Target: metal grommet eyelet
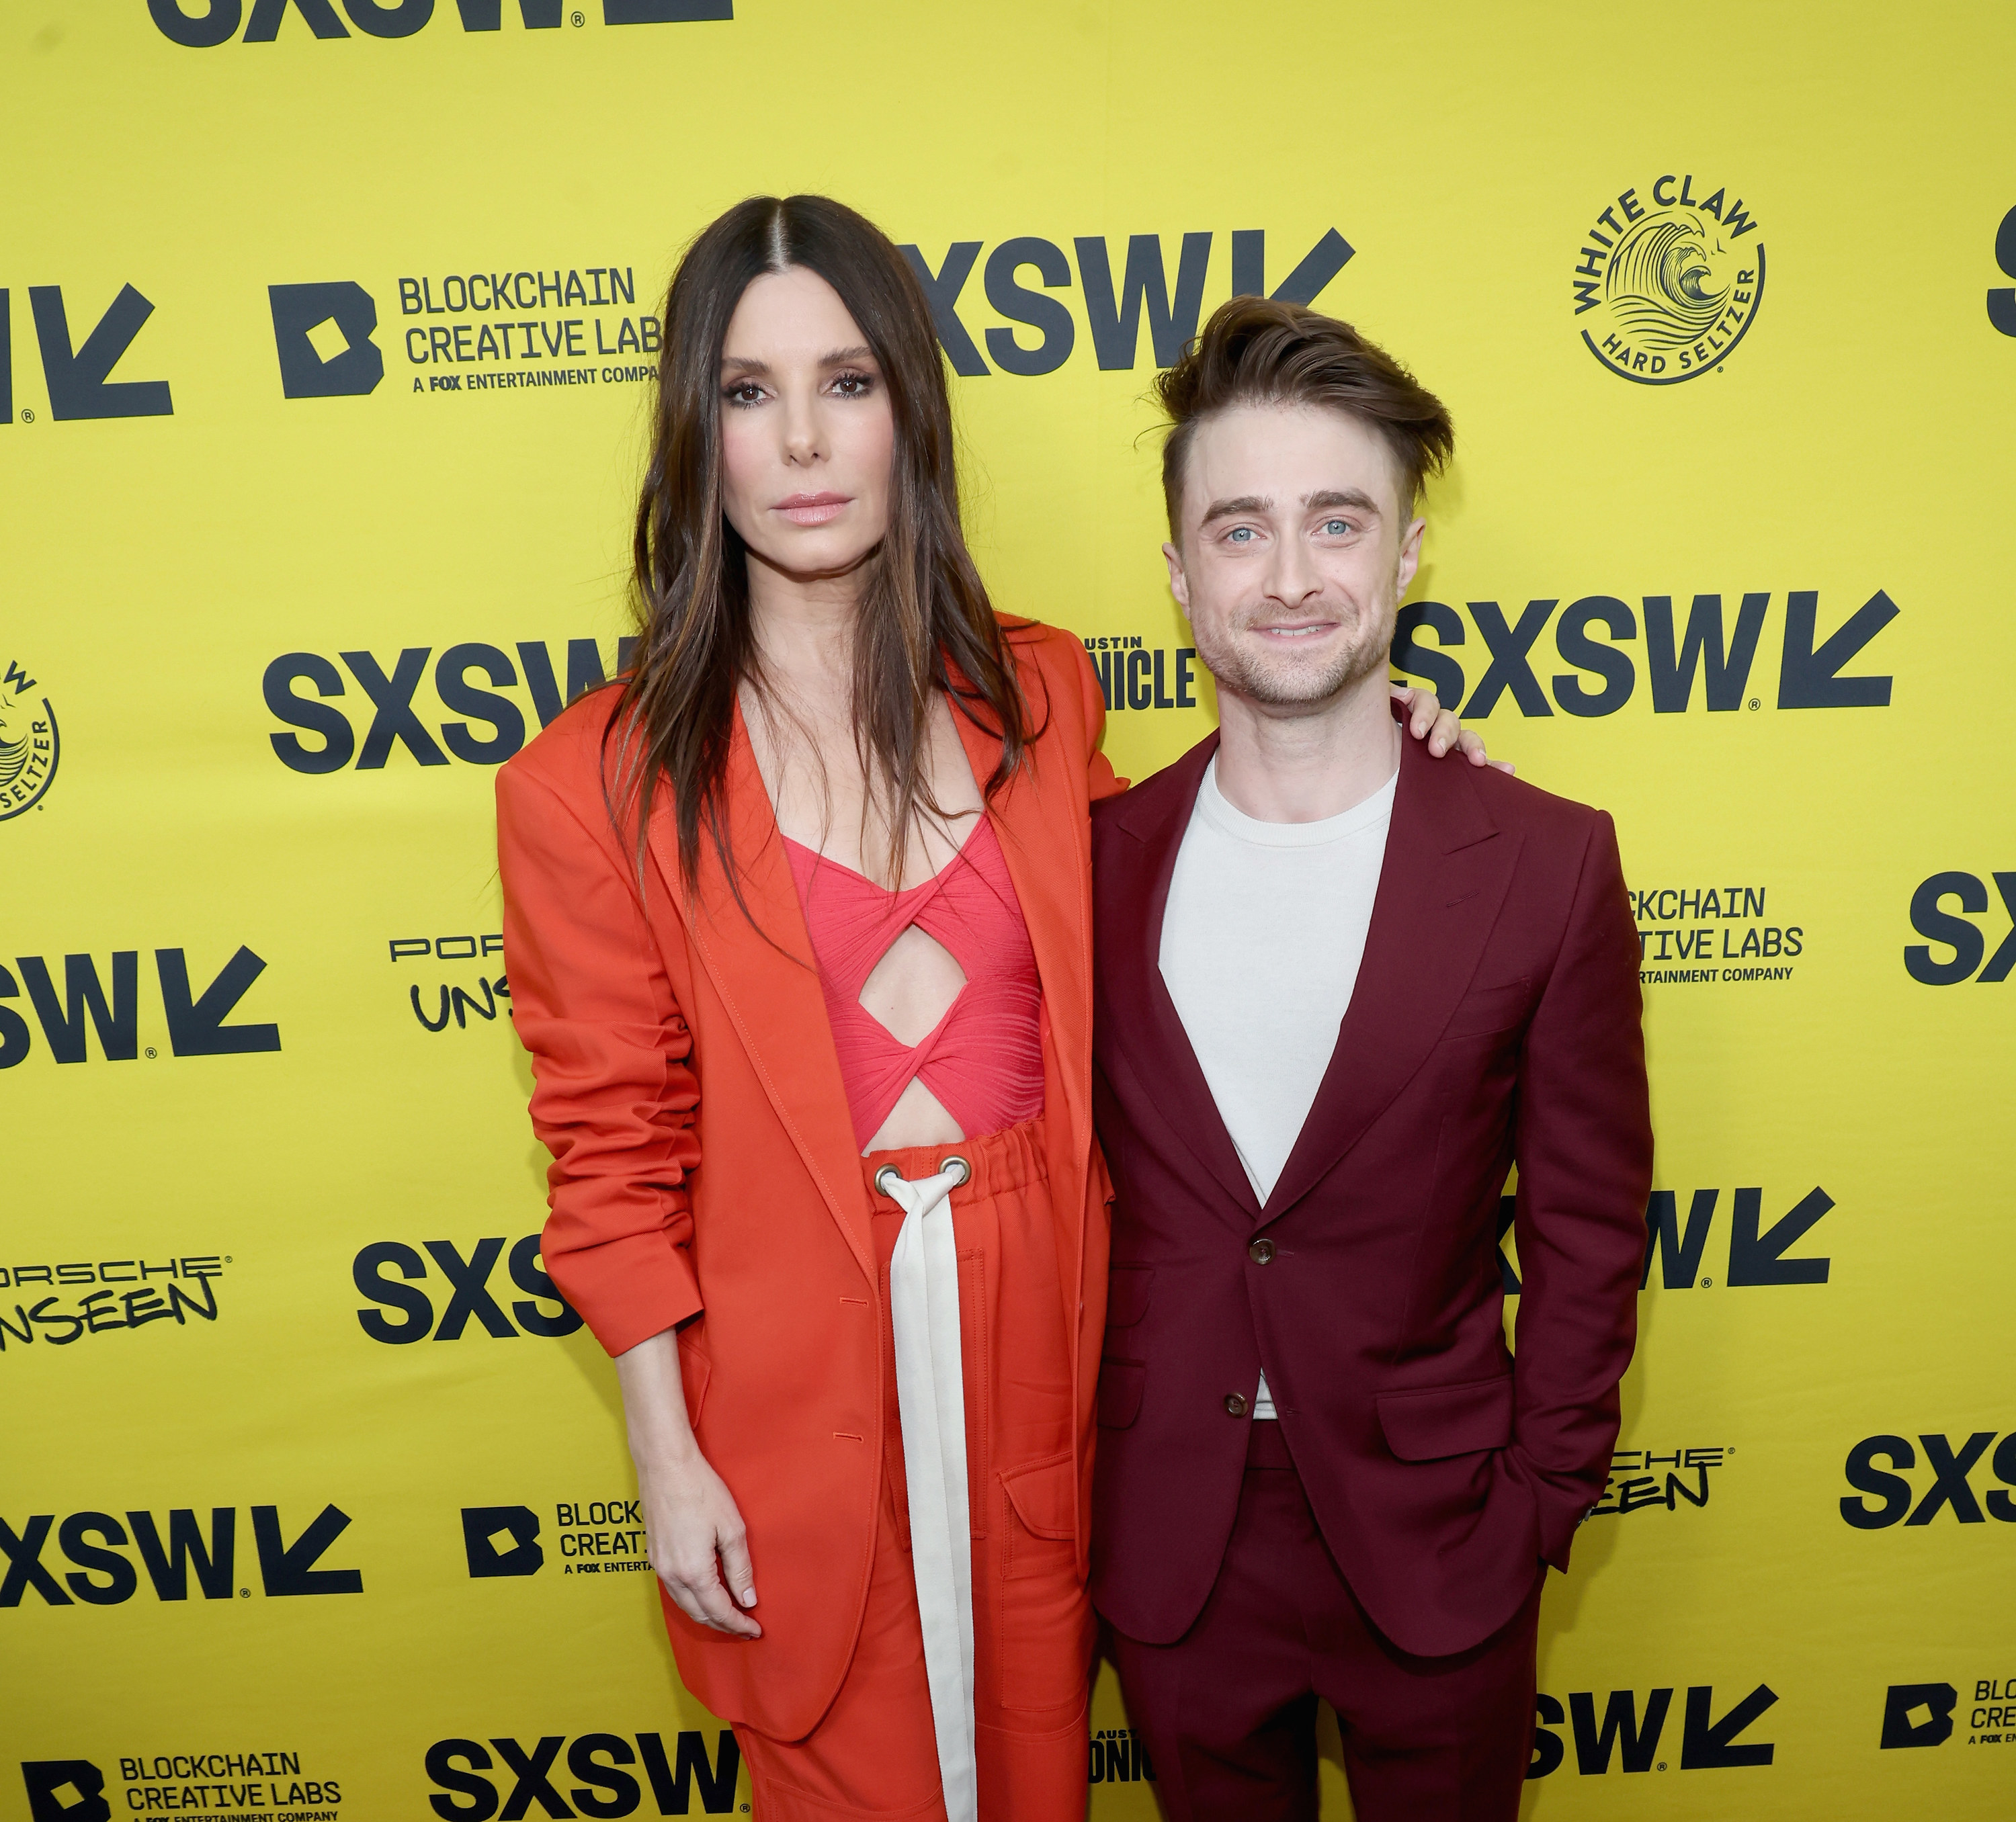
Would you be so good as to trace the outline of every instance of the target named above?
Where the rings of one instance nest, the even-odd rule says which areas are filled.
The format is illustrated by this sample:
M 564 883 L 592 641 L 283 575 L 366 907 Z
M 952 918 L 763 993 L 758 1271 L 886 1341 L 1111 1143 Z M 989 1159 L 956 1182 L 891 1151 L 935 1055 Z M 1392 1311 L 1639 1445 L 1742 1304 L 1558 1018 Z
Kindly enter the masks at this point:
M 962 1173 L 960 1187 L 971 1181 L 974 1174 L 972 1167 L 969 1161 L 962 1156 L 954 1154 L 943 1159 L 941 1170 L 949 1170 L 954 1164 L 959 1166 Z
M 893 1177 L 902 1181 L 899 1173 L 893 1165 L 884 1166 L 876 1174 L 873 1181 L 877 1191 L 894 1199 L 893 1193 L 887 1186 L 886 1180 Z

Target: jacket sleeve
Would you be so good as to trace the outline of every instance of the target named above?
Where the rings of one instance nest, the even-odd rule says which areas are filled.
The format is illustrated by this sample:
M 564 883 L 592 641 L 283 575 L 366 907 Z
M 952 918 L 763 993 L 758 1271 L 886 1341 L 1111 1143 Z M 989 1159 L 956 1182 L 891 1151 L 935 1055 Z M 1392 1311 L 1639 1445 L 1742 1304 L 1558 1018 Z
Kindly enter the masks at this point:
M 699 1162 L 690 1037 L 646 920 L 635 886 L 610 839 L 597 839 L 545 780 L 508 764 L 497 782 L 499 864 L 504 894 L 504 943 L 517 1035 L 532 1055 L 532 1127 L 552 1154 L 542 1252 L 546 1271 L 611 1356 L 698 1313 L 703 1304 L 690 1256 L 693 1223 L 686 1178 Z
M 1515 1145 L 1518 1176 L 1514 1224 L 1522 1288 L 1516 1328 L 1514 1459 L 1533 1488 L 1543 1557 L 1564 1569 L 1576 1526 L 1603 1492 L 1619 1423 L 1618 1384 L 1633 1356 L 1652 1163 L 1652 1141 L 1642 1031 L 1638 940 L 1610 817 L 1600 814 L 1590 833 L 1562 945 L 1528 1027 L 1521 1068 Z
M 1101 749 L 1107 712 L 1104 697 L 1097 675 L 1081 640 L 1064 634 L 1075 656 L 1075 667 L 1088 735 L 1089 764 L 1089 801 L 1096 802 L 1118 794 L 1128 788 L 1129 781 L 1118 778 L 1112 765 Z

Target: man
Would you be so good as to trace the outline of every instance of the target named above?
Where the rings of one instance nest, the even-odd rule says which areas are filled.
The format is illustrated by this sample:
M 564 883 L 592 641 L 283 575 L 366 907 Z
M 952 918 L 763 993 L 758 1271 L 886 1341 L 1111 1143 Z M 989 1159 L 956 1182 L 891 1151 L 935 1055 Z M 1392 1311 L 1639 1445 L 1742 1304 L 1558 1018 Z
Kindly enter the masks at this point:
M 1438 764 L 1401 738 L 1388 709 L 1388 652 L 1424 534 L 1416 496 L 1453 447 L 1448 414 L 1404 370 L 1343 324 L 1294 305 L 1243 297 L 1226 304 L 1159 388 L 1173 422 L 1164 456 L 1172 585 L 1219 690 L 1220 731 L 1144 785 L 1094 808 L 1097 1120 L 1117 1190 L 1095 1490 L 1093 1594 L 1168 1815 L 1183 1822 L 1314 1817 L 1316 1701 L 1335 1706 L 1359 1822 L 1514 1818 L 1530 1745 L 1539 1587 L 1604 1486 L 1633 1336 L 1651 1152 L 1633 927 L 1610 818 L 1487 770 Z M 1521 1296 L 1515 1358 L 1503 1340 L 1496 1211 L 1514 1164 Z

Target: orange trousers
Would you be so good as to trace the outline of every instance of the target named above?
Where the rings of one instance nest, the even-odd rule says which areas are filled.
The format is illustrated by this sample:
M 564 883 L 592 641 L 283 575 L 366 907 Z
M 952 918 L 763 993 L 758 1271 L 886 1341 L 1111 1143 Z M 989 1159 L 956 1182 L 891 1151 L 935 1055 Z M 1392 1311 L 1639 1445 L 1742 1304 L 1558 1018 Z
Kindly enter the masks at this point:
M 976 1741 L 979 1805 L 983 1822 L 1083 1822 L 1087 1794 L 1089 1683 L 1095 1622 L 1075 1560 L 1071 1452 L 1074 1398 L 1040 1121 L 957 1144 L 875 1153 L 862 1160 L 875 1204 L 875 1232 L 882 1278 L 885 1456 L 876 1553 L 862 1627 L 849 1670 L 830 1709 L 804 1739 L 779 1741 L 737 1723 L 734 1731 L 752 1777 L 754 1822 L 833 1822 L 839 1817 L 925 1822 L 945 1815 L 909 1543 L 907 1497 L 888 1308 L 888 1270 L 903 1212 L 873 1187 L 875 1173 L 889 1166 L 913 1181 L 933 1175 L 954 1155 L 967 1160 L 973 1175 L 950 1196 L 958 1260 L 972 1547 Z

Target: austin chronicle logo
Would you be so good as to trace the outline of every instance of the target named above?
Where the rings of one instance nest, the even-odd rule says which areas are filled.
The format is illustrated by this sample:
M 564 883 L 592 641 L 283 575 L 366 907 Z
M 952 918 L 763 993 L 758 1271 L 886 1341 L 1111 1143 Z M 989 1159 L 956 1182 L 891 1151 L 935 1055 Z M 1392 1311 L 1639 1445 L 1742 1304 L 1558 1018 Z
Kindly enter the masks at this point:
M 0 821 L 9 820 L 38 804 L 55 778 L 60 755 L 56 717 L 48 697 L 37 695 L 38 681 L 25 673 L 17 662 L 9 660 L 0 680 Z
M 1590 352 L 1612 372 L 1641 384 L 1670 386 L 1718 367 L 1746 334 L 1760 306 L 1765 278 L 1765 249 L 1741 196 L 1731 201 L 1726 185 L 1710 190 L 1691 174 L 1659 175 L 1642 195 L 1636 185 L 1622 191 L 1595 214 L 1579 244 L 1571 279 L 1577 325 Z

